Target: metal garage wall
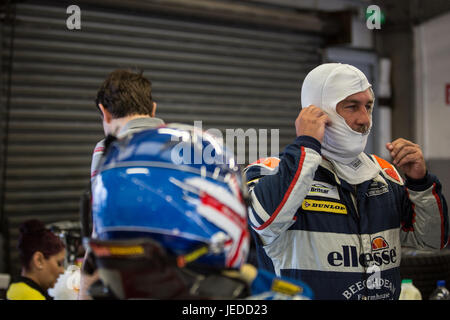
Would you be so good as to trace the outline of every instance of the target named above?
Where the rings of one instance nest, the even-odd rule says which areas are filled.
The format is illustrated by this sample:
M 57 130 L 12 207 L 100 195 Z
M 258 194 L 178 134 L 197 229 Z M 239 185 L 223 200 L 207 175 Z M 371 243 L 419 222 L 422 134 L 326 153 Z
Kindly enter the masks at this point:
M 320 36 L 265 28 L 190 19 L 153 13 L 134 13 L 81 6 L 81 30 L 67 30 L 66 25 L 66 5 L 37 5 L 21 2 L 17 6 L 12 56 L 11 90 L 4 206 L 4 212 L 10 225 L 11 272 L 16 271 L 18 225 L 27 218 L 36 217 L 46 222 L 78 219 L 79 196 L 88 183 L 90 159 L 95 143 L 102 138 L 101 122 L 93 101 L 98 87 L 108 73 L 117 68 L 136 68 L 144 70 L 144 75 L 152 80 L 155 100 L 158 104 L 157 114 L 167 122 L 192 123 L 196 120 L 203 120 L 203 129 L 251 128 L 280 129 L 280 150 L 295 137 L 294 121 L 300 109 L 300 86 L 306 72 L 319 63 L 318 49 L 322 41 Z M 4 26 L 3 45 L 9 47 L 11 26 Z M 9 50 L 2 50 L 4 64 L 9 58 Z

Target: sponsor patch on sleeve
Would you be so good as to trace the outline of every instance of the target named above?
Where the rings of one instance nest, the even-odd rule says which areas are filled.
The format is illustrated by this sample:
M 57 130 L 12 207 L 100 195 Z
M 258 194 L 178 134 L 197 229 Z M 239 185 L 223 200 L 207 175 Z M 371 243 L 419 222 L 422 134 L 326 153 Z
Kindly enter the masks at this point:
M 326 201 L 307 199 L 305 199 L 302 203 L 302 209 L 304 210 L 320 212 L 326 213 L 347 214 L 347 210 L 346 206 L 340 203 L 336 202 Z

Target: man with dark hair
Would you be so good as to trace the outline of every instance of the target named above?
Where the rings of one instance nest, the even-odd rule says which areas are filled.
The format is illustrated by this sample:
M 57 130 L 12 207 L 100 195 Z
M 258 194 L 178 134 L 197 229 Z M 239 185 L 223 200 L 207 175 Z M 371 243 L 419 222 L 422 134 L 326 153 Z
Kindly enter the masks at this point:
M 96 105 L 100 112 L 102 117 L 105 136 L 112 135 L 119 137 L 127 134 L 145 129 L 157 127 L 164 124 L 162 120 L 155 117 L 157 104 L 152 100 L 152 93 L 151 82 L 140 73 L 136 73 L 126 70 L 118 70 L 112 71 L 98 90 L 96 101 Z M 96 175 L 96 168 L 104 150 L 104 140 L 102 140 L 95 146 L 91 166 L 91 179 Z
M 156 105 L 152 98 L 152 93 L 151 82 L 140 73 L 135 73 L 131 71 L 119 69 L 111 72 L 102 84 L 97 92 L 96 105 L 101 114 L 105 136 L 112 135 L 119 138 L 128 134 L 146 129 L 154 128 L 164 124 L 163 120 L 155 117 Z M 95 146 L 91 164 L 91 179 L 94 179 L 97 173 L 97 168 L 104 151 L 105 145 L 105 138 Z M 88 287 L 98 279 L 98 275 L 89 276 L 82 272 L 80 286 L 79 299 L 89 299 L 87 292 Z
M 131 115 L 137 115 L 141 114 L 154 116 L 155 112 L 155 108 L 152 102 L 151 82 L 142 75 L 142 73 L 137 74 L 126 70 L 116 70 L 110 74 L 98 90 L 96 101 L 96 105 L 104 116 L 104 108 L 115 118 L 122 118 Z

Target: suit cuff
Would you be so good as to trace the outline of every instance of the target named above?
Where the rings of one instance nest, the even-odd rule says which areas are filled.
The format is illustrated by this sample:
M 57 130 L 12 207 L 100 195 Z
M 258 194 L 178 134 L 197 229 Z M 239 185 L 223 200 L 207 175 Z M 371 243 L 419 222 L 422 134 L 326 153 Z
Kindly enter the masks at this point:
M 425 175 L 422 179 L 415 179 L 411 178 L 406 175 L 405 176 L 406 180 L 405 182 L 405 186 L 409 189 L 415 191 L 424 191 L 431 187 L 435 181 L 434 176 L 428 173 L 428 170 Z

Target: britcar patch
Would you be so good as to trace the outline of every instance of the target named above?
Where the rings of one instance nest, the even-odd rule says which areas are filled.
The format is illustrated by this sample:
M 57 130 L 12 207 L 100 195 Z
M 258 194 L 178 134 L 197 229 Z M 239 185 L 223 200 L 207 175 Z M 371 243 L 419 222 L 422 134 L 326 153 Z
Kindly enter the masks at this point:
M 312 211 L 328 213 L 347 214 L 347 210 L 346 206 L 340 203 L 336 202 L 326 201 L 307 199 L 305 199 L 302 203 L 302 209 Z
M 322 182 L 317 181 L 313 181 L 310 190 L 307 195 L 308 196 L 317 196 L 335 199 L 338 200 L 340 199 L 338 191 L 336 186 L 333 186 L 329 184 Z

